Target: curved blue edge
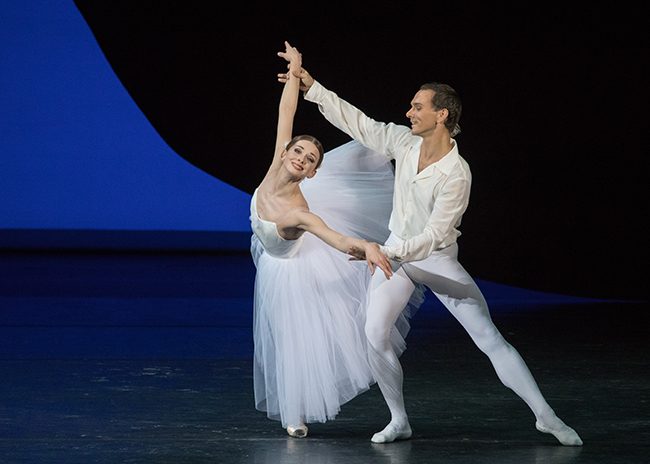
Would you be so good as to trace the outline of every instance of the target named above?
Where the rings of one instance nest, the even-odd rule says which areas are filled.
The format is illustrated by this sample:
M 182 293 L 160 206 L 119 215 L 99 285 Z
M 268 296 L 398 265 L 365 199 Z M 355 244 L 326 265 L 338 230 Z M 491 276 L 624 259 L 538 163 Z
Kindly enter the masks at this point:
M 107 230 L 134 231 L 248 231 L 250 195 L 230 186 L 195 167 L 180 157 L 165 143 L 133 101 L 109 65 L 86 23 L 72 1 L 59 2 L 6 0 L 0 3 L 0 104 L 0 227 L 6 238 L 19 231 L 53 230 L 40 236 L 48 241 L 61 236 L 61 230 L 81 231 L 96 230 L 101 236 Z M 229 153 L 215 153 L 215 156 L 228 157 Z M 36 238 L 35 232 L 26 232 Z

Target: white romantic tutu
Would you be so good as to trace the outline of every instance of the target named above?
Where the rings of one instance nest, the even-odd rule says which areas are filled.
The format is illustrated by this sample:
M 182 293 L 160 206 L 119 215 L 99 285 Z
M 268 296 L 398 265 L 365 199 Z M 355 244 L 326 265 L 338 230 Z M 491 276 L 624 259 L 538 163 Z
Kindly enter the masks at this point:
M 267 412 L 269 418 L 282 421 L 283 428 L 303 422 L 323 422 L 336 416 L 341 405 L 367 389 L 373 382 L 367 358 L 367 346 L 364 332 L 365 308 L 370 272 L 365 261 L 350 262 L 348 257 L 307 232 L 295 245 L 300 248 L 288 259 L 273 257 L 253 234 L 251 251 L 257 270 L 255 285 L 254 324 L 254 388 L 257 409 Z M 387 226 L 392 205 L 393 169 L 388 158 L 366 149 L 356 142 L 350 142 L 327 153 L 321 167 L 314 178 L 303 181 L 301 188 L 312 212 L 321 217 L 330 228 L 342 234 L 361 238 L 383 244 L 389 233 Z M 421 288 L 400 318 L 390 339 L 398 355 L 404 351 L 409 314 L 422 300 Z M 260 220 L 252 208 L 253 230 L 259 230 Z

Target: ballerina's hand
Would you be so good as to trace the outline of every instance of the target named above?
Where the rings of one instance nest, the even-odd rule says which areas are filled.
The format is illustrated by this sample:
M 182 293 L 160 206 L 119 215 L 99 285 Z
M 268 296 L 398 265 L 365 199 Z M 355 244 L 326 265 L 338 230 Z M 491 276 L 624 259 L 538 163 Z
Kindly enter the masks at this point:
M 368 243 L 368 244 L 365 250 L 355 247 L 351 247 L 347 252 L 354 257 L 349 259 L 355 261 L 358 260 L 366 260 L 369 266 L 372 275 L 374 275 L 374 265 L 380 268 L 384 273 L 388 280 L 392 275 L 392 264 L 386 255 L 380 251 L 379 245 L 375 243 Z
M 285 44 L 286 50 L 283 52 L 278 52 L 278 56 L 282 57 L 289 62 L 289 67 L 291 70 L 292 65 L 298 68 L 300 68 L 302 61 L 302 56 L 295 47 L 293 47 L 285 40 Z
M 291 47 L 289 43 L 285 41 L 286 51 L 284 52 L 280 52 L 277 54 L 289 62 L 287 65 L 288 69 L 288 73 L 282 73 L 278 74 L 278 81 L 285 84 L 289 79 L 289 73 L 292 73 L 296 77 L 300 79 L 299 89 L 302 91 L 307 92 L 313 84 L 314 80 L 306 70 L 301 67 L 302 61 L 302 56 L 295 47 Z

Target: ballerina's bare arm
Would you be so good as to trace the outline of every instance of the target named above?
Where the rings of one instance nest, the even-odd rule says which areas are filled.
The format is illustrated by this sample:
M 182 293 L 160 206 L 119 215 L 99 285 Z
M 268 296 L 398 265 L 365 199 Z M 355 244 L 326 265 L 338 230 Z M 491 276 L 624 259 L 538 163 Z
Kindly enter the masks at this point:
M 355 255 L 352 250 L 363 250 L 365 259 L 370 267 L 371 274 L 374 274 L 374 265 L 378 266 L 389 279 L 392 275 L 392 264 L 385 254 L 380 251 L 378 244 L 355 238 L 343 235 L 329 228 L 320 217 L 310 212 L 302 210 L 296 210 L 292 215 L 291 222 L 295 223 L 295 227 L 302 229 L 315 235 L 327 244 L 340 251 L 347 254 Z
M 281 155 L 285 148 L 285 144 L 292 139 L 293 126 L 293 122 L 298 103 L 300 78 L 292 75 L 286 82 L 282 94 L 279 106 L 278 123 L 277 130 L 275 151 L 271 169 L 279 165 Z M 295 47 L 291 47 L 289 43 L 285 42 L 286 51 L 277 53 L 278 55 L 288 61 L 289 68 L 292 72 L 299 72 L 302 64 L 302 59 L 300 54 Z

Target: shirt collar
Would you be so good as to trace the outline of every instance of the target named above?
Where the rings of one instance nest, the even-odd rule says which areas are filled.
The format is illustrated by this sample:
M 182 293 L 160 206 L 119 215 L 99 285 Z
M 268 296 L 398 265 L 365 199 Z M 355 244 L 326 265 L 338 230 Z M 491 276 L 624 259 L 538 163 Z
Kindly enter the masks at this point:
M 436 168 L 445 175 L 449 175 L 454 167 L 457 163 L 460 157 L 457 143 L 454 139 L 450 139 L 454 145 L 450 151 L 440 160 L 432 164 L 418 174 L 416 178 L 421 179 L 432 176 Z M 421 145 L 421 139 L 417 143 L 412 146 L 417 149 L 418 155 Z M 417 156 L 414 160 L 417 166 Z
M 450 174 L 452 169 L 457 163 L 459 159 L 458 143 L 454 139 L 450 139 L 454 145 L 450 152 L 446 155 L 440 160 L 432 164 L 434 166 L 446 175 Z

